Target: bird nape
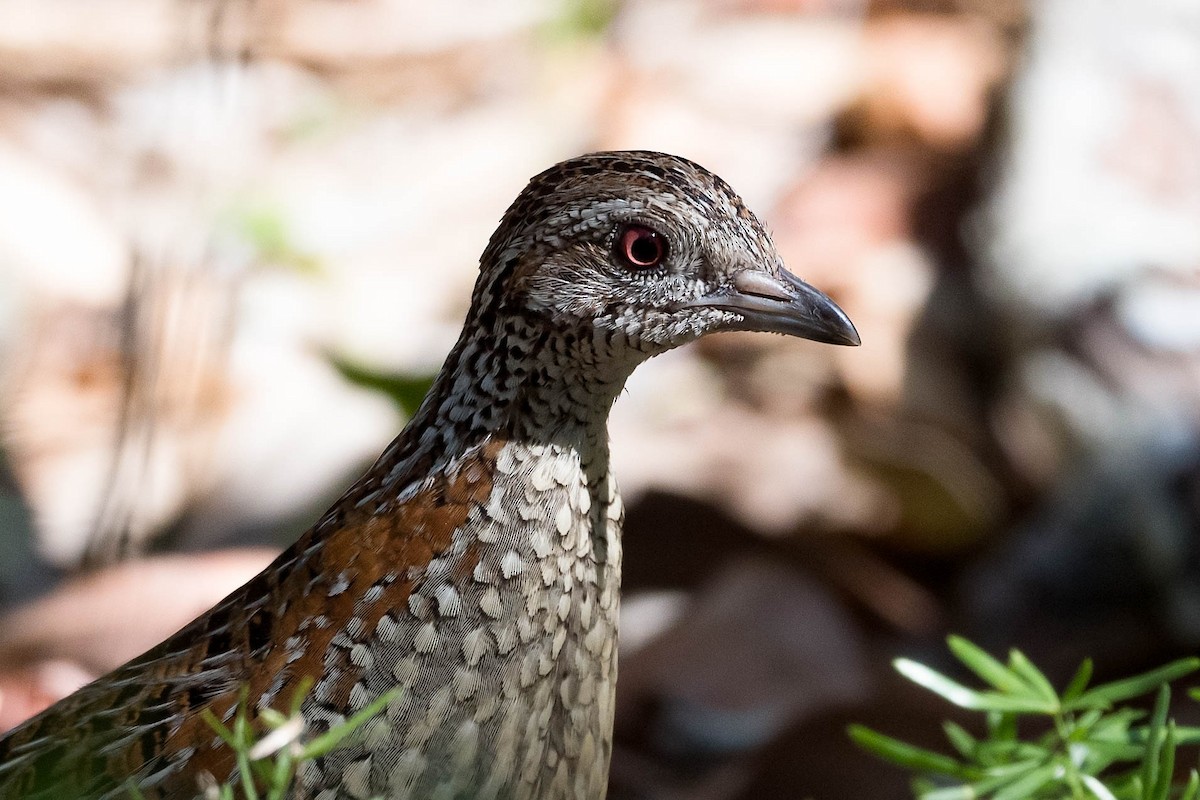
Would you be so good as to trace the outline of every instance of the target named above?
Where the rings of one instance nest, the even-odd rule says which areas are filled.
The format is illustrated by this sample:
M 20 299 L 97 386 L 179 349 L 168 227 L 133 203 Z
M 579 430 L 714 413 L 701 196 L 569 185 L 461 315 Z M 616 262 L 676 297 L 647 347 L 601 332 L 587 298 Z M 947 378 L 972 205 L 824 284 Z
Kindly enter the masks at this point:
M 690 161 L 663 153 L 630 151 L 589 154 L 563 162 L 534 177 L 505 214 L 485 250 L 463 331 L 421 407 L 372 468 L 271 566 L 162 644 L 68 697 L 0 739 L 0 799 L 126 798 L 131 783 L 147 798 L 192 798 L 202 772 L 226 782 L 237 772 L 233 753 L 200 716 L 205 708 L 228 720 L 243 690 L 257 707 L 283 706 L 303 679 L 315 680 L 302 708 L 309 736 L 328 729 L 398 685 L 401 693 L 362 733 L 300 770 L 292 796 L 310 798 L 603 798 L 612 744 L 623 508 L 610 471 L 606 424 L 609 409 L 634 367 L 653 355 L 719 330 L 770 331 L 834 344 L 859 344 L 854 326 L 828 297 L 786 272 L 765 228 L 724 181 Z

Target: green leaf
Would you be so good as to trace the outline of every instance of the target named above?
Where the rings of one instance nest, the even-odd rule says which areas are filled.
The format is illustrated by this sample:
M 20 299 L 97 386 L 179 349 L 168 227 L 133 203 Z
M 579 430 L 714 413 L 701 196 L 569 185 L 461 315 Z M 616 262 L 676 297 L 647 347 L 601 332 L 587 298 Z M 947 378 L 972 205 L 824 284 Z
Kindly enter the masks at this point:
M 1200 744 L 1200 727 L 1188 726 L 1176 726 L 1176 743 L 1182 745 L 1189 745 Z
M 267 800 L 283 800 L 285 794 L 291 787 L 294 776 L 294 766 L 289 748 L 284 748 L 275 757 L 274 769 L 268 779 L 270 787 Z
M 1029 695 L 1029 688 L 1020 677 L 982 649 L 963 637 L 952 635 L 947 638 L 948 645 L 955 656 L 982 679 L 1000 691 L 1023 695 Z
M 1165 735 L 1157 768 L 1158 779 L 1149 795 L 1149 800 L 1168 800 L 1172 783 L 1175 759 L 1176 747 L 1173 722 L 1168 722 L 1166 728 Z
M 326 754 L 373 717 L 377 715 L 392 700 L 402 694 L 402 687 L 396 687 L 381 695 L 343 723 L 333 728 L 310 742 L 304 747 L 299 756 L 300 760 L 307 760 L 319 757 Z
M 200 713 L 202 720 L 209 725 L 226 744 L 232 748 L 237 748 L 237 742 L 232 731 L 221 722 L 209 708 L 203 708 Z
M 1141 745 L 1132 743 L 1126 740 L 1114 741 L 1091 738 L 1085 743 L 1078 746 L 1087 747 L 1087 757 L 1084 762 L 1089 771 L 1097 771 L 1104 766 L 1119 761 L 1140 761 L 1144 750 Z
M 990 712 L 987 716 L 987 726 L 989 739 L 997 742 L 1001 741 L 1014 742 L 1017 738 L 1017 721 L 1015 713 Z
M 964 757 L 973 758 L 978 744 L 977 740 L 961 726 L 951 721 L 944 721 L 943 729 L 952 746 Z
M 1200 794 L 1200 774 L 1196 769 L 1192 769 L 1189 774 L 1188 781 L 1184 788 L 1179 800 L 1196 800 L 1198 794 Z
M 1025 762 L 1035 764 L 1044 762 L 1049 755 L 1047 749 L 1039 744 L 1026 742 L 991 741 L 985 740 L 978 744 L 975 762 L 985 767 L 990 774 L 1000 774 L 999 770 L 1010 769 L 1013 764 Z
M 280 208 L 267 205 L 247 206 L 231 210 L 231 216 L 237 233 L 256 250 L 259 260 L 294 269 L 301 274 L 312 275 L 320 274 L 321 264 L 318 258 L 297 248 L 291 227 Z
M 277 728 L 288 722 L 288 717 L 274 709 L 268 708 L 263 708 L 259 710 L 259 718 L 272 728 Z
M 1075 718 L 1068 737 L 1069 741 L 1076 742 L 1082 741 L 1092 735 L 1093 729 L 1103 719 L 1103 712 L 1097 709 L 1089 709 Z
M 236 753 L 236 762 L 238 766 L 238 772 L 241 777 L 241 784 L 246 800 L 259 800 L 254 774 L 251 768 L 245 748 L 239 748 Z
M 1169 688 L 1164 684 L 1159 687 L 1153 712 L 1147 732 L 1145 753 L 1140 771 L 1141 779 L 1143 785 L 1152 798 L 1157 786 L 1160 764 L 1160 754 L 1163 743 L 1163 737 L 1170 693 Z
M 315 682 L 314 678 L 310 675 L 304 675 L 299 680 L 290 704 L 289 709 L 288 717 L 293 717 L 299 714 L 304 701 L 311 690 Z
M 236 762 L 242 790 L 247 800 L 259 800 L 256 784 L 255 774 L 248 756 L 249 741 L 243 739 L 241 745 L 235 748 Z M 235 734 L 245 735 L 245 716 L 240 711 L 238 716 L 235 720 Z
M 915 746 L 857 724 L 848 727 L 847 732 L 849 736 L 857 745 L 883 759 L 917 772 L 939 774 L 959 778 L 967 778 L 967 770 L 958 761 L 939 753 Z
M 581 38 L 600 37 L 609 29 L 621 5 L 615 0 L 567 0 L 561 3 L 561 12 L 558 18 L 550 21 L 543 27 L 543 34 L 551 41 L 574 42 Z
M 1039 749 L 1030 757 L 994 766 L 987 769 L 983 777 L 972 784 L 972 787 L 981 797 L 1008 785 L 1028 775 L 1033 771 L 1042 767 L 1050 756 L 1045 750 Z
M 1042 699 L 1053 706 L 1056 711 L 1060 703 L 1059 698 L 1052 685 L 1046 677 L 1021 651 L 1014 649 L 1010 651 L 1010 668 Z
M 270 761 L 270 757 L 265 757 L 261 759 L 252 758 L 248 749 L 246 754 L 249 761 L 249 765 L 255 779 L 269 784 L 271 774 L 273 770 Z
M 919 800 L 976 800 L 980 797 L 971 787 L 967 786 L 943 787 L 935 790 L 922 792 L 918 794 Z
M 381 371 L 350 360 L 332 355 L 328 357 L 333 367 L 349 382 L 364 388 L 378 392 L 386 396 L 407 416 L 411 417 L 417 410 L 433 383 L 433 376 L 422 375 L 418 376 Z
M 1081 777 L 1084 784 L 1098 800 L 1119 800 L 1103 783 L 1093 776 L 1089 775 L 1085 775 Z
M 992 692 L 982 692 L 970 689 L 917 662 L 902 658 L 895 661 L 894 666 L 903 676 L 960 707 L 977 710 L 1023 713 L 1052 714 L 1057 708 L 1057 704 L 1032 696 L 1013 696 Z
M 1093 726 L 1093 736 L 1112 738 L 1118 737 L 1127 738 L 1133 723 L 1145 716 L 1145 712 L 1130 708 L 1120 708 L 1110 713 L 1102 715 Z
M 1171 682 L 1200 668 L 1200 658 L 1193 657 L 1175 661 L 1161 667 L 1136 676 L 1099 685 L 1084 693 L 1070 706 L 1071 708 L 1090 707 L 1096 702 L 1109 704 L 1146 694 L 1157 689 L 1162 684 Z
M 994 800 L 1020 800 L 1033 797 L 1039 790 L 1055 781 L 1062 768 L 1059 764 L 1051 763 L 1030 771 L 1023 777 L 1006 786 L 995 793 Z
M 1079 697 L 1086 688 L 1093 674 L 1093 661 L 1089 658 L 1085 658 L 1069 682 L 1062 695 L 1063 704 L 1068 704 Z
M 1128 731 L 1093 733 L 1093 737 L 1103 741 L 1126 741 L 1140 746 L 1149 740 L 1149 725 L 1131 727 Z M 1192 726 L 1176 726 L 1176 744 L 1187 745 L 1200 744 L 1200 729 Z

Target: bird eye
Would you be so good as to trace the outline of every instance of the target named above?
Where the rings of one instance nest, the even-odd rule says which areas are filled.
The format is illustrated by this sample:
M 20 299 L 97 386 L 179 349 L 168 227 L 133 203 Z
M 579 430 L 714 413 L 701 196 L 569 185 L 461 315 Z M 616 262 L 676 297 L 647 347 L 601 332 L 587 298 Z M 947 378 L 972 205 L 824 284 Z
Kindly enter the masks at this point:
M 657 266 L 665 259 L 667 251 L 666 239 L 656 231 L 641 225 L 631 224 L 620 230 L 617 240 L 616 254 L 629 268 L 644 269 Z

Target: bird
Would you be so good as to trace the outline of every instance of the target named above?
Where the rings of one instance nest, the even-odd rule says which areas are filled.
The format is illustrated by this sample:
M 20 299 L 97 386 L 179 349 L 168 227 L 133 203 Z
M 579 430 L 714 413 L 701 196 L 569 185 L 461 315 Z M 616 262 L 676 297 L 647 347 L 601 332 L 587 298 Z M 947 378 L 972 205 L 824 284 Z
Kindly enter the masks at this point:
M 787 271 L 765 227 L 724 180 L 688 159 L 653 151 L 596 152 L 563 161 L 533 177 L 504 214 L 484 250 L 462 331 L 418 410 L 370 469 L 306 532 L 261 573 L 165 641 L 11 731 L 0 743 L 1 800 L 127 799 L 132 784 L 146 799 L 200 797 L 200 776 L 237 781 L 234 755 L 201 716 L 205 709 L 228 722 L 243 694 L 256 708 L 277 707 L 310 679 L 301 711 L 308 735 L 318 735 L 399 686 L 385 708 L 355 736 L 299 769 L 290 797 L 320 800 L 495 798 L 499 800 L 599 800 L 605 797 L 612 742 L 624 508 L 610 469 L 607 417 L 632 370 L 653 356 L 720 330 L 772 332 L 840 346 L 861 343 L 852 321 L 828 296 Z

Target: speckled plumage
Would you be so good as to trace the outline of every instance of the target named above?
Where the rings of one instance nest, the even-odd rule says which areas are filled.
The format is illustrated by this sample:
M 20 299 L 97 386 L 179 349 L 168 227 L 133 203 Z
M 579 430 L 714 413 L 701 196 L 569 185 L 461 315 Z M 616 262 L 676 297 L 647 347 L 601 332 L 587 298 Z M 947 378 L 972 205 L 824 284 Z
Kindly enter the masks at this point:
M 234 768 L 230 754 L 198 715 L 203 707 L 227 718 L 243 684 L 260 705 L 283 705 L 305 675 L 317 679 L 303 710 L 311 732 L 336 723 L 398 683 L 405 691 L 351 742 L 306 767 L 299 776 L 297 798 L 603 798 L 606 786 L 613 723 L 622 508 L 608 465 L 606 415 L 632 369 L 649 357 L 718 329 L 772 330 L 834 343 L 857 344 L 853 327 L 827 298 L 787 274 L 762 226 L 724 182 L 686 159 L 649 152 L 597 153 L 564 162 L 534 178 L 510 208 L 486 249 L 463 333 L 418 413 L 370 471 L 268 569 L 164 643 L 61 702 L 0 740 L 0 799 L 125 798 L 129 779 L 149 798 L 193 798 L 201 771 L 226 780 Z

